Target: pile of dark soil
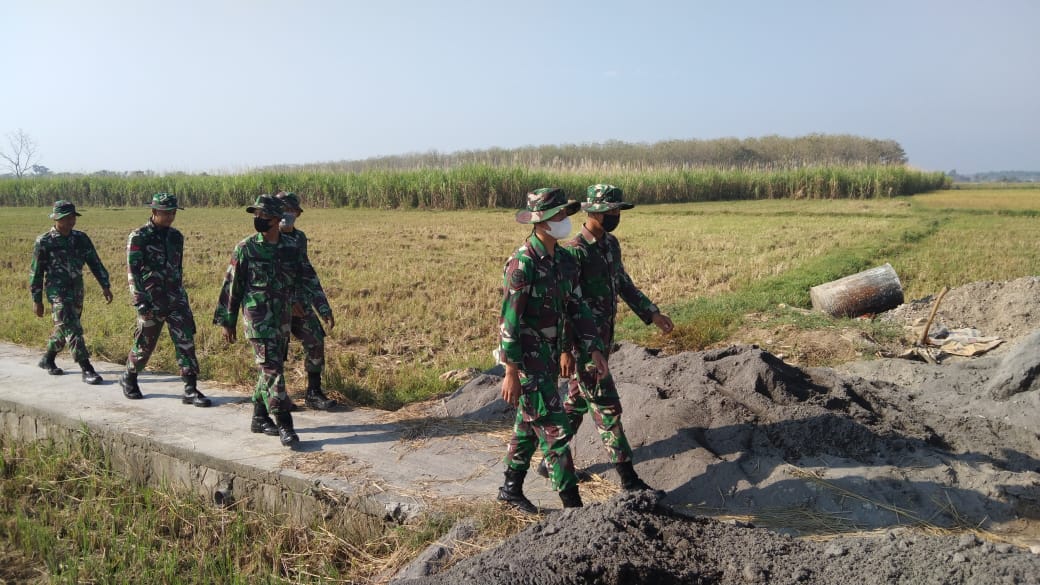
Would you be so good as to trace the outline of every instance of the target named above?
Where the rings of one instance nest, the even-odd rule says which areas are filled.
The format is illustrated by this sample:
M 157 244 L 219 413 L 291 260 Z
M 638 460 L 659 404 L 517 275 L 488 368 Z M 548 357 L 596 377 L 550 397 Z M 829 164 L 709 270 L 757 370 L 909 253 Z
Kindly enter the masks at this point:
M 956 536 L 929 536 L 904 529 L 894 529 L 872 538 L 848 537 L 819 542 L 801 540 L 762 529 L 711 520 L 679 518 L 657 503 L 651 491 L 621 495 L 605 503 L 553 514 L 507 541 L 500 547 L 464 561 L 437 575 L 398 583 L 413 585 L 452 584 L 507 585 L 630 584 L 634 583 L 743 585 L 749 583 L 797 584 L 969 584 L 1036 583 L 1040 572 L 1040 557 L 1005 544 L 984 543 L 971 534 Z
M 1013 342 L 985 357 L 935 365 L 892 359 L 855 362 L 838 368 L 798 368 L 755 346 L 741 345 L 707 351 L 665 355 L 629 344 L 619 346 L 609 360 L 625 408 L 622 418 L 640 477 L 668 494 L 657 504 L 635 496 L 550 517 L 489 554 L 459 565 L 445 582 L 520 583 L 634 582 L 745 583 L 1003 583 L 1040 582 L 1040 566 L 1027 549 L 1040 547 L 1040 331 L 1040 291 L 1040 278 L 1002 283 L 978 283 L 950 291 L 938 316 L 949 327 L 971 326 Z M 490 372 L 473 380 L 444 402 L 450 415 L 485 420 L 512 417 L 512 410 L 499 399 L 500 377 Z M 589 416 L 571 442 L 578 467 L 618 480 Z M 910 324 L 931 308 L 928 299 L 900 307 L 884 317 Z M 882 529 L 883 537 L 841 538 L 820 545 L 783 535 L 819 536 Z M 724 524 L 702 516 L 747 518 L 776 532 Z M 953 529 L 959 536 L 933 538 L 919 530 Z

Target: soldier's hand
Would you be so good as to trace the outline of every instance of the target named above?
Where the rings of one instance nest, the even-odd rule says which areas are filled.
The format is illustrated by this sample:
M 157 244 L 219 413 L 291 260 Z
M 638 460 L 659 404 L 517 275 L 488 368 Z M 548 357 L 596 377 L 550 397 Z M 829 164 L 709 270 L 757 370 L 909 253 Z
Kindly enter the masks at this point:
M 223 337 L 226 342 L 230 344 L 234 343 L 236 340 L 236 333 L 234 328 L 230 326 L 222 326 Z
M 113 295 L 110 289 L 111 288 L 104 288 L 102 292 L 107 304 L 111 303 L 113 299 Z
M 506 365 L 506 374 L 503 379 L 501 394 L 503 400 L 514 407 L 518 406 L 519 399 L 521 392 L 521 385 L 519 379 L 519 372 L 515 366 Z
M 335 320 L 333 315 L 334 314 L 330 313 L 323 317 L 325 322 L 329 330 L 334 329 L 335 325 Z
M 601 380 L 609 375 L 609 367 L 606 359 L 601 352 L 597 350 L 592 352 L 591 356 L 597 371 L 597 380 Z
M 300 303 L 294 302 L 292 306 L 292 316 L 299 318 L 303 317 L 305 313 L 303 307 Z
M 34 302 L 34 312 L 37 318 L 42 318 L 44 314 L 44 307 L 42 302 Z
M 569 352 L 562 352 L 560 358 L 560 374 L 562 377 L 569 378 L 573 376 L 575 372 L 575 360 L 573 355 Z
M 653 324 L 657 326 L 662 332 L 666 334 L 671 332 L 674 327 L 672 320 L 665 314 L 658 312 L 653 315 L 652 320 Z

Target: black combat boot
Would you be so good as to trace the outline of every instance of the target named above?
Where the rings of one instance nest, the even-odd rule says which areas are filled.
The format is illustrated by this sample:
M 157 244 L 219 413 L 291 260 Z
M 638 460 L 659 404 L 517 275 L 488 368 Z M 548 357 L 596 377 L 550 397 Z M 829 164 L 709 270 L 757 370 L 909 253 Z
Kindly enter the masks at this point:
M 291 413 L 287 412 L 280 412 L 275 415 L 276 424 L 280 437 L 280 441 L 283 446 L 290 446 L 299 442 L 299 438 L 293 427 L 293 421 Z
M 120 384 L 122 388 L 124 396 L 129 399 L 141 399 L 143 396 L 139 387 L 137 379 L 138 377 L 137 373 L 124 372 L 120 378 Z
M 526 471 L 522 471 L 507 469 L 505 472 L 505 480 L 503 485 L 499 490 L 497 499 L 518 509 L 526 513 L 533 514 L 538 514 L 538 508 L 525 497 L 522 490 L 524 480 L 526 475 Z
M 83 382 L 90 385 L 94 385 L 101 384 L 103 381 L 102 377 L 95 371 L 89 360 L 84 360 L 79 363 L 81 369 Z
M 559 492 L 559 495 L 564 508 L 568 508 L 583 507 L 583 503 L 580 496 L 578 486 L 576 485 Z
M 184 393 L 182 397 L 182 403 L 187 404 L 192 404 L 197 407 L 209 407 L 211 404 L 211 400 L 205 396 L 202 392 L 197 389 L 197 375 L 183 375 L 182 379 L 184 383 Z
M 55 362 L 56 352 L 47 351 L 38 363 L 39 367 L 47 371 L 51 375 L 61 375 L 64 373 L 62 369 L 57 366 Z
M 622 488 L 627 491 L 648 490 L 653 489 L 640 479 L 636 473 L 632 461 L 621 463 L 616 463 L 615 468 L 620 476 Z
M 280 434 L 278 428 L 270 417 L 265 405 L 262 401 L 254 402 L 254 410 L 250 428 L 251 432 L 256 433 L 260 433 L 271 436 L 277 436 Z
M 305 403 L 307 407 L 319 410 L 329 410 L 335 407 L 337 402 L 326 397 L 321 387 L 321 372 L 308 372 L 308 385 L 305 397 Z

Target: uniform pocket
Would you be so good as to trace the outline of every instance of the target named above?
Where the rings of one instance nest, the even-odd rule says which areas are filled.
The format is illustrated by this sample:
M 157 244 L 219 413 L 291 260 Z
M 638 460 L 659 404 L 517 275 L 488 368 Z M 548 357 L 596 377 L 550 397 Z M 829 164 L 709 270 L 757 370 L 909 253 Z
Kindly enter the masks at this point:
M 248 268 L 248 275 L 249 279 L 248 286 L 252 288 L 267 288 L 270 284 L 273 265 L 267 261 L 250 261 Z

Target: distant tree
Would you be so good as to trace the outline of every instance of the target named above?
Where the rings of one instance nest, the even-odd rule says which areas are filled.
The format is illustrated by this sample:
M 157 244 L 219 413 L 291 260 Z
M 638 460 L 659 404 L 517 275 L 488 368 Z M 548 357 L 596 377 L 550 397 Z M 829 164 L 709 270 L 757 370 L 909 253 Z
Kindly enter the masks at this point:
M 37 146 L 30 136 L 21 129 L 7 135 L 9 150 L 0 152 L 0 156 L 17 179 L 21 178 L 33 167 L 37 158 Z
M 51 170 L 47 167 L 43 165 L 39 164 L 32 164 L 32 170 L 34 175 L 43 176 L 47 176 L 52 174 Z

